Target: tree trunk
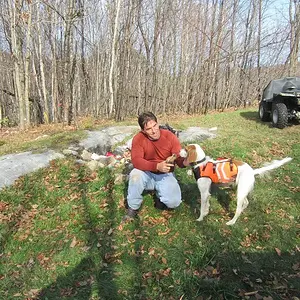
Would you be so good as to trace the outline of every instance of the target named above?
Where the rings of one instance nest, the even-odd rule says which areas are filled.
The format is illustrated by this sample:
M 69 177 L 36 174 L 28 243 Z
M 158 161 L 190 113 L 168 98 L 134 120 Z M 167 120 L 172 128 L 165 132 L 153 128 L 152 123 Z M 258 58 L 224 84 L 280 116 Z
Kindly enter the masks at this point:
M 289 75 L 294 77 L 297 73 L 298 57 L 299 50 L 300 32 L 300 4 L 298 0 L 290 0 L 289 12 L 290 18 L 291 35 L 290 44 L 290 62 Z
M 31 10 L 32 4 L 28 1 L 28 11 L 22 12 L 22 3 L 20 0 L 16 1 L 9 0 L 8 5 L 8 9 L 10 17 L 11 48 L 12 53 L 14 62 L 14 73 L 15 93 L 19 106 L 19 125 L 21 130 L 27 129 L 30 125 L 29 94 L 29 70 L 30 50 L 29 45 L 30 41 L 31 25 Z M 27 27 L 27 34 L 25 38 L 23 34 L 22 25 Z M 25 51 L 23 51 L 23 44 L 25 40 Z M 23 24 L 20 23 L 23 21 Z
M 111 60 L 109 76 L 109 87 L 110 93 L 109 112 L 108 111 L 110 117 L 111 117 L 113 113 L 115 99 L 114 82 L 114 77 L 113 79 L 115 64 L 116 49 L 117 43 L 117 37 L 119 21 L 119 17 L 121 2 L 121 0 L 117 0 L 116 6 L 116 10 L 114 22 L 113 38 L 112 42 L 111 51 Z

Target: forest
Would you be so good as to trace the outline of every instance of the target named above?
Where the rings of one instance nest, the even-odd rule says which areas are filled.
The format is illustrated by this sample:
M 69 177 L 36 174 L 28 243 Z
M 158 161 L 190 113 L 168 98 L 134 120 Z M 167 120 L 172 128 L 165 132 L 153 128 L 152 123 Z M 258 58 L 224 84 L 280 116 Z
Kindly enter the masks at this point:
M 0 127 L 17 126 L 22 130 L 36 125 L 62 122 L 69 125 L 75 124 L 81 116 L 92 116 L 100 119 L 109 118 L 120 121 L 149 109 L 157 114 L 205 114 L 211 110 L 221 111 L 230 107 L 245 107 L 258 102 L 264 87 L 273 79 L 290 76 L 296 76 L 299 71 L 298 63 L 300 20 L 300 4 L 298 0 L 114 0 L 0 0 Z

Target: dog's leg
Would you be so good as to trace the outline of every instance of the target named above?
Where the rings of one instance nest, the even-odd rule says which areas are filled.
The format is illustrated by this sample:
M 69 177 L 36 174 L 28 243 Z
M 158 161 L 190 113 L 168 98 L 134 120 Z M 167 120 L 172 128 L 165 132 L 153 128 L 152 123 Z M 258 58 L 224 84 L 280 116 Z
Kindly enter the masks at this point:
M 198 188 L 200 192 L 201 198 L 201 212 L 199 218 L 198 217 L 197 221 L 202 221 L 205 216 L 209 213 L 209 205 L 210 207 L 209 200 L 210 194 L 211 180 L 208 178 L 199 178 L 197 182 Z
M 247 198 L 248 194 L 253 190 L 255 180 L 253 170 L 249 165 L 245 164 L 239 171 L 237 181 L 237 206 L 236 211 L 234 217 L 225 224 L 230 225 L 236 224 L 235 223 L 243 211 L 247 207 L 249 202 Z

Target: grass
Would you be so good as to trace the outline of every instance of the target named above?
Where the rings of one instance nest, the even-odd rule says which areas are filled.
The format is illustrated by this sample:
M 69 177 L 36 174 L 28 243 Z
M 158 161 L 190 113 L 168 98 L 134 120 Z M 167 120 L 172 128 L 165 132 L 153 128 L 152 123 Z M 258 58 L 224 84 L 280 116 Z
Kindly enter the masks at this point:
M 114 184 L 114 175 L 124 171 L 122 166 L 116 169 L 106 168 L 91 172 L 71 159 L 52 161 L 51 166 L 20 178 L 15 185 L 0 191 L 0 299 L 298 299 L 300 290 L 299 239 L 299 198 L 300 186 L 299 171 L 300 163 L 299 126 L 292 126 L 280 131 L 258 121 L 256 110 L 251 109 L 210 115 L 169 118 L 168 122 L 174 127 L 183 129 L 191 126 L 218 127 L 218 138 L 204 141 L 202 145 L 211 157 L 226 156 L 242 159 L 255 167 L 261 166 L 263 162 L 292 155 L 293 161 L 266 177 L 258 178 L 248 207 L 233 228 L 224 225 L 233 215 L 236 202 L 228 200 L 234 197 L 234 191 L 226 193 L 222 190 L 212 196 L 210 213 L 202 223 L 195 222 L 199 212 L 199 193 L 193 178 L 188 176 L 185 169 L 177 169 L 176 173 L 181 186 L 184 201 L 180 207 L 173 211 L 159 211 L 154 208 L 151 194 L 146 194 L 138 219 L 131 223 L 120 226 L 121 219 L 124 214 L 124 200 L 127 188 L 126 183 Z

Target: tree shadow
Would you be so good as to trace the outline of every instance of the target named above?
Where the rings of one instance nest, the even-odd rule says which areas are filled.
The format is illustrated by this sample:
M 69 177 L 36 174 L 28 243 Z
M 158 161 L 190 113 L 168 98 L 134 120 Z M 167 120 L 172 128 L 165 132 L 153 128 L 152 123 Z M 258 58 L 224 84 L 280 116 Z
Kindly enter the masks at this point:
M 213 266 L 194 265 L 193 269 L 196 276 L 192 276 L 183 282 L 183 289 L 186 299 L 260 299 L 286 300 L 293 299 L 298 299 L 300 292 L 297 288 L 298 284 L 298 277 L 297 272 L 293 271 L 292 267 L 298 265 L 298 258 L 288 253 L 284 253 L 279 256 L 275 253 L 266 252 L 264 253 L 248 253 L 237 251 L 226 253 L 221 251 L 214 256 L 216 264 Z
M 297 271 L 299 260 L 298 252 L 280 254 L 260 251 L 253 253 L 245 248 L 234 249 L 230 244 L 238 244 L 234 241 L 239 235 L 239 231 L 242 226 L 224 228 L 218 222 L 195 225 L 195 234 L 187 241 L 194 257 L 197 252 L 205 248 L 203 252 L 206 257 L 198 261 L 194 260 L 192 265 L 187 264 L 184 243 L 178 243 L 176 250 L 176 259 L 171 254 L 167 261 L 178 260 L 181 264 L 170 265 L 172 272 L 169 279 L 174 287 L 178 284 L 178 289 L 169 288 L 170 285 L 156 279 L 148 278 L 153 287 L 160 286 L 162 293 L 157 292 L 157 299 L 177 299 L 181 298 L 190 299 L 263 299 L 259 296 L 265 297 L 272 296 L 272 299 L 292 299 L 299 296 Z M 126 226 L 126 230 L 131 232 L 133 255 L 124 255 L 124 261 L 132 277 L 133 286 L 128 286 L 125 294 L 120 293 L 120 288 L 116 281 L 115 268 L 116 263 L 113 259 L 115 253 L 114 246 L 115 232 L 109 233 L 112 229 L 118 228 L 117 205 L 113 199 L 113 188 L 108 192 L 109 208 L 105 216 L 106 220 L 103 228 L 99 228 L 98 221 L 94 221 L 87 196 L 87 186 L 81 177 L 80 185 L 81 195 L 85 209 L 86 230 L 89 234 L 88 238 L 91 249 L 78 265 L 63 276 L 58 277 L 56 281 L 41 291 L 38 299 L 108 299 L 150 299 L 143 272 L 156 271 L 148 268 L 147 262 L 148 256 L 142 254 L 152 246 L 147 225 L 138 218 Z M 199 192 L 195 182 L 190 183 L 178 178 L 186 203 L 193 209 L 198 207 Z M 221 191 L 225 202 L 229 199 L 228 190 Z M 124 183 L 124 199 L 126 199 L 127 185 Z M 292 248 L 293 241 L 288 241 L 288 248 Z M 170 249 L 166 249 L 166 255 L 170 254 L 172 245 Z M 175 215 L 176 221 L 180 222 L 180 217 Z M 201 247 L 199 248 L 199 237 L 201 237 Z M 93 294 L 96 289 L 98 298 Z M 101 240 L 101 247 L 96 246 Z M 260 219 L 259 224 L 265 221 Z
M 113 198 L 113 175 L 108 176 L 110 179 L 108 190 L 107 199 L 108 209 L 105 215 L 106 222 L 101 227 L 97 222 L 97 218 L 93 217 L 90 202 L 87 196 L 87 185 L 84 178 L 84 168 L 80 168 L 78 179 L 82 202 L 84 207 L 85 221 L 85 230 L 88 234 L 87 243 L 90 246 L 86 256 L 82 259 L 79 264 L 65 275 L 58 277 L 55 282 L 42 290 L 39 294 L 38 299 L 57 299 L 64 297 L 74 299 L 91 299 L 94 289 L 101 297 L 101 299 L 119 299 L 118 288 L 114 282 L 116 278 L 114 267 L 115 260 L 114 235 L 114 229 L 118 227 L 117 220 L 117 204 Z M 108 170 L 111 174 L 112 171 Z

